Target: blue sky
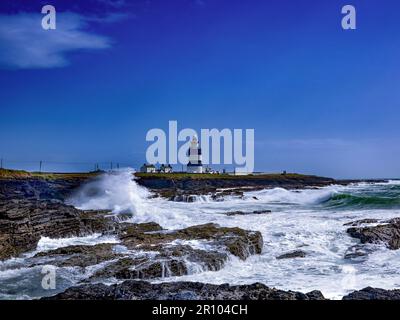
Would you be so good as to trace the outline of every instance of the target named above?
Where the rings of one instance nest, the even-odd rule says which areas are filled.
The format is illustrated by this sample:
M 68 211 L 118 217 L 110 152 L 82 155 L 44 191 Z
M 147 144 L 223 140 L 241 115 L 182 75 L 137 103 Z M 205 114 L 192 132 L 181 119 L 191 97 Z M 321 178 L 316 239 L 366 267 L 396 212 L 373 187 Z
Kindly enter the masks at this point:
M 168 120 L 177 120 L 180 128 L 232 128 L 255 128 L 255 166 L 257 171 L 292 171 L 344 178 L 377 177 L 400 177 L 400 92 L 399 88 L 400 78 L 400 2 L 387 0 L 340 1 L 336 0 L 271 0 L 267 1 L 207 0 L 136 1 L 118 0 L 57 1 L 9 0 L 0 2 L 0 154 L 8 167 L 37 169 L 39 160 L 45 160 L 45 170 L 89 170 L 97 161 L 106 167 L 110 161 L 137 166 L 143 162 L 148 143 L 144 139 L 150 128 L 168 129 Z M 357 8 L 357 30 L 345 31 L 341 28 L 341 6 L 350 3 Z M 45 4 L 53 4 L 57 10 L 57 30 L 46 31 L 41 29 L 41 7 Z

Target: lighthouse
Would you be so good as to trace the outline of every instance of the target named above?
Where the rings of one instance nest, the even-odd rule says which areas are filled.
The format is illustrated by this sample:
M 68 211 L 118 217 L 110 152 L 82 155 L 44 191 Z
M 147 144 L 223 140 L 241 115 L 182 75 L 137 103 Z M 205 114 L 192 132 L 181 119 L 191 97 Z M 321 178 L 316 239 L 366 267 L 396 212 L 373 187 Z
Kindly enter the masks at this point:
M 189 161 L 187 165 L 187 172 L 190 173 L 202 173 L 203 171 L 202 161 L 201 150 L 196 136 L 194 136 L 191 142 L 190 147 L 188 153 Z

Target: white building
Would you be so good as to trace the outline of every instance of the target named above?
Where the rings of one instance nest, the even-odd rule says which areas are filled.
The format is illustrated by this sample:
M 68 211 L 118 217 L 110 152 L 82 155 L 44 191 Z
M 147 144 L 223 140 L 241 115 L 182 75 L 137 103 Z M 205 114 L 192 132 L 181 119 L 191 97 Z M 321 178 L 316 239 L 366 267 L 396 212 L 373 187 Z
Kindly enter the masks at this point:
M 154 165 L 150 164 L 143 164 L 143 165 L 140 169 L 141 172 L 144 173 L 155 173 L 156 171 L 156 167 Z
M 160 167 L 159 172 L 162 173 L 171 173 L 172 171 L 172 166 L 168 164 L 166 165 L 162 164 Z
M 196 136 L 194 136 L 191 142 L 190 149 L 189 147 L 188 153 L 188 157 L 187 172 L 190 173 L 202 173 L 203 171 L 202 159 L 201 150 Z

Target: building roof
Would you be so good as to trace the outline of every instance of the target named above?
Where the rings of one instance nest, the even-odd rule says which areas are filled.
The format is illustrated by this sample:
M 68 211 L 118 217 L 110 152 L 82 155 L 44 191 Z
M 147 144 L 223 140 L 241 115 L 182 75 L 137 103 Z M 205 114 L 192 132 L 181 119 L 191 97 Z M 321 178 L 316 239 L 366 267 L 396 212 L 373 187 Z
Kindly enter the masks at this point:
M 141 167 L 151 168 L 155 168 L 156 167 L 152 164 L 145 164 Z

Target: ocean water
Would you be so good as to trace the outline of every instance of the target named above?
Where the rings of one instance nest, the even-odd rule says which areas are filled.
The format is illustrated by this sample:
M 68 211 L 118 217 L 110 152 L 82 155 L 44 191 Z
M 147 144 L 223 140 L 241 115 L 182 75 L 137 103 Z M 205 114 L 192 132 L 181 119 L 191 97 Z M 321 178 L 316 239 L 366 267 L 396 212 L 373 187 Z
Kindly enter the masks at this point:
M 247 284 L 258 282 L 281 289 L 305 292 L 319 289 L 327 298 L 338 299 L 349 292 L 369 286 L 391 289 L 400 287 L 400 250 L 390 250 L 382 245 L 368 245 L 369 255 L 352 259 L 343 259 L 348 248 L 360 242 L 347 235 L 345 223 L 366 218 L 387 219 L 400 216 L 400 181 L 390 181 L 386 183 L 363 183 L 346 186 L 334 185 L 322 188 L 291 191 L 280 188 L 270 189 L 245 193 L 243 198 L 228 196 L 221 201 L 213 201 L 207 196 L 197 197 L 197 201 L 192 203 L 175 202 L 153 197 L 150 191 L 140 186 L 132 179 L 132 170 L 122 170 L 116 173 L 106 175 L 82 188 L 69 202 L 80 209 L 111 209 L 116 215 L 129 212 L 133 214 L 131 221 L 136 223 L 153 221 L 168 229 L 174 229 L 212 222 L 219 225 L 261 231 L 264 241 L 263 253 L 242 261 L 232 256 L 224 268 L 216 272 L 205 272 L 194 266 L 192 274 L 186 276 L 158 279 L 154 282 L 183 280 L 214 283 Z M 27 262 L 34 253 L 30 253 L 0 263 L 0 298 L 32 298 L 53 294 L 31 285 L 38 282 L 42 276 L 38 267 L 29 267 Z M 116 243 L 117 239 L 94 235 L 90 237 L 54 240 L 43 238 L 35 252 L 48 250 L 56 247 L 79 243 L 92 244 L 104 242 Z M 83 271 L 72 268 L 62 268 L 58 287 L 59 291 L 80 281 L 102 266 L 94 266 Z M 295 250 L 306 251 L 306 257 L 300 258 L 277 260 L 277 256 Z M 227 212 L 236 211 L 251 212 L 256 210 L 272 210 L 270 214 L 257 214 L 226 216 Z M 194 246 L 207 248 L 207 244 L 196 242 Z

